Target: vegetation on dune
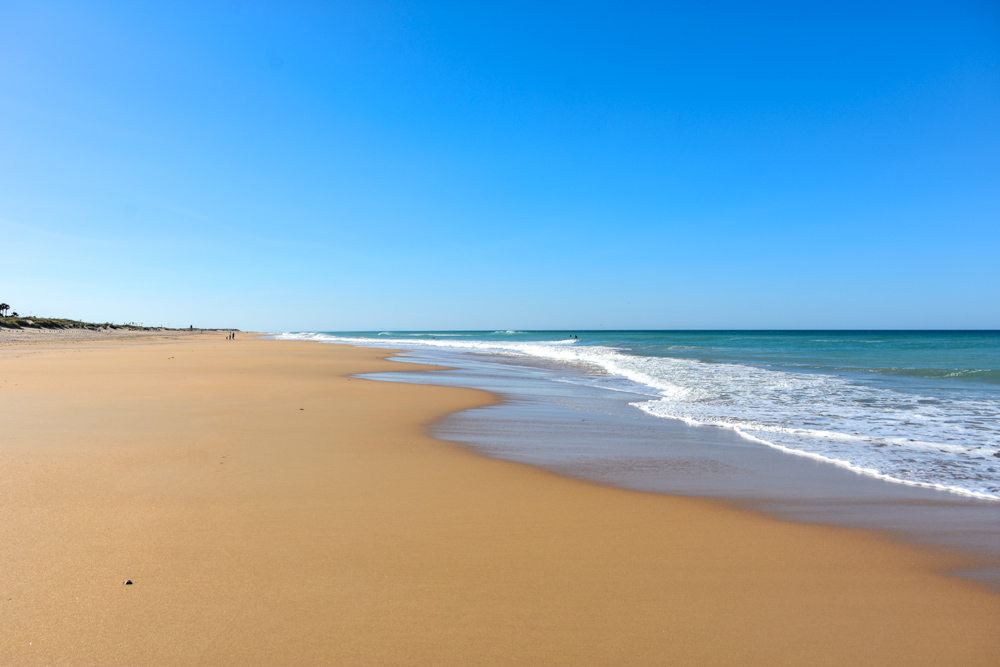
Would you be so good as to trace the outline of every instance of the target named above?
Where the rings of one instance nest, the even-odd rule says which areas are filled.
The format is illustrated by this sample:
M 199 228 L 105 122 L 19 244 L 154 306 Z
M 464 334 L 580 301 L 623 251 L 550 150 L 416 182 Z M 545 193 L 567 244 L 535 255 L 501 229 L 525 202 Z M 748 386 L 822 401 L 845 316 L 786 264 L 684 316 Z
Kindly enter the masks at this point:
M 105 329 L 128 330 L 153 330 L 162 329 L 159 327 L 147 327 L 136 325 L 131 325 L 107 323 L 93 323 L 61 318 L 32 317 L 11 316 L 7 317 L 0 317 L 0 328 L 17 329 L 87 329 L 96 330 Z
M 191 331 L 196 330 L 193 326 L 183 329 L 172 329 L 168 327 L 161 327 L 145 326 L 133 323 L 117 324 L 108 322 L 102 323 L 95 323 L 63 318 L 54 318 L 30 316 L 24 317 L 15 312 L 8 314 L 10 308 L 9 304 L 0 302 L 0 329 L 74 329 L 107 330 L 158 331 L 175 331 L 180 330 Z M 233 328 L 210 329 L 199 328 L 198 331 L 239 331 Z

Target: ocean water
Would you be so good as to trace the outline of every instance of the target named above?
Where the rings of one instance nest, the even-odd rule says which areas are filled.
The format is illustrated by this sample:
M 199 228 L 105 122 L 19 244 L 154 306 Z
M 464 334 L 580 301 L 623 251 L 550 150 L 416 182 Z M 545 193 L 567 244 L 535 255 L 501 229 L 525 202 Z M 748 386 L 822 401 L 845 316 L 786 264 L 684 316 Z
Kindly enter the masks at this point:
M 1000 501 L 1000 331 L 852 331 L 508 331 L 470 332 L 305 332 L 278 334 L 278 338 L 315 340 L 480 356 L 514 364 L 532 360 L 546 362 L 552 382 L 587 383 L 595 388 L 626 394 L 631 408 L 654 417 L 709 429 L 726 429 L 751 443 L 893 483 L 933 488 L 972 498 Z

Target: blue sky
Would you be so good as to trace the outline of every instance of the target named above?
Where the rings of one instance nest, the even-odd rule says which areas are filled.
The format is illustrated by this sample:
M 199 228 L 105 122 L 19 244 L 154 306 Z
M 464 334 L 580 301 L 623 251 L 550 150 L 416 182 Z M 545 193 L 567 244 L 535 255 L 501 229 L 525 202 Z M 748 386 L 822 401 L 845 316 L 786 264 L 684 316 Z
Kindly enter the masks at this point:
M 88 319 L 268 330 L 638 328 L 1000 328 L 1000 11 L 995 3 L 548 3 L 66 2 L 0 0 L 0 298 L 20 312 Z

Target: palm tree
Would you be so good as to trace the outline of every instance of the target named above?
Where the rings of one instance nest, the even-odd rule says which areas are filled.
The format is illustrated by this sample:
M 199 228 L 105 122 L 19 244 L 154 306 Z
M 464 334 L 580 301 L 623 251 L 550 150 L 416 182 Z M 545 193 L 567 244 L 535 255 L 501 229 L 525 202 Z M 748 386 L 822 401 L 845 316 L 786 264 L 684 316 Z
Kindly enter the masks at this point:
M 7 311 L 11 308 L 10 307 L 9 305 L 5 303 L 0 303 L 0 313 L 1 313 L 5 316 Z

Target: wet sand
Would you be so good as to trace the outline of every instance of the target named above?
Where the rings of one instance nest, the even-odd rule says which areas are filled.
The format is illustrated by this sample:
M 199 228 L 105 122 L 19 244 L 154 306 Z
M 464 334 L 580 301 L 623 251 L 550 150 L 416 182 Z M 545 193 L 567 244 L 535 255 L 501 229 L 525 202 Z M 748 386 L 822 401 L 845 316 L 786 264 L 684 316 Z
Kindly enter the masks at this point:
M 349 375 L 416 368 L 384 360 L 387 351 L 300 342 L 190 335 L 0 347 L 0 664 L 242 665 L 253 664 L 608 664 L 996 664 L 1000 655 L 1000 597 L 975 583 L 941 573 L 970 566 L 952 555 L 895 543 L 876 533 L 786 522 L 712 501 L 614 489 L 483 456 L 427 436 L 427 425 L 446 414 L 495 401 L 491 394 L 466 389 L 369 381 Z

